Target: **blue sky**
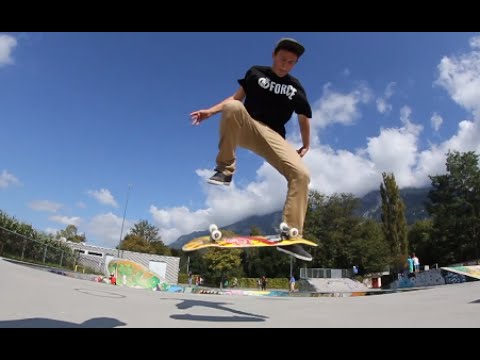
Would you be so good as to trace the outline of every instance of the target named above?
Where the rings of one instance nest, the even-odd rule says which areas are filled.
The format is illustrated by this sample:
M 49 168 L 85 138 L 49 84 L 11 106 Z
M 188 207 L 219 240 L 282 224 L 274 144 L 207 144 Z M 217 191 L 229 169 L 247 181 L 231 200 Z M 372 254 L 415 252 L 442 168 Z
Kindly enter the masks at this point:
M 231 188 L 208 185 L 204 181 L 213 173 L 218 141 L 218 115 L 195 127 L 190 126 L 189 112 L 213 105 L 234 93 L 238 86 L 237 82 L 251 65 L 270 65 L 274 43 L 283 36 L 294 37 L 305 45 L 306 52 L 292 72 L 303 84 L 313 108 L 312 129 L 312 148 L 304 159 L 312 174 L 311 188 L 327 194 L 346 192 L 361 196 L 380 187 L 382 171 L 393 172 L 400 187 L 421 187 L 429 184 L 428 176 L 445 172 L 445 155 L 448 150 L 480 151 L 480 33 L 298 33 L 0 33 L 0 209 L 40 230 L 54 232 L 74 223 L 90 243 L 102 246 L 117 246 L 128 189 L 131 184 L 124 235 L 136 221 L 145 219 L 159 228 L 165 243 L 169 244 L 185 233 L 207 229 L 209 224 L 227 225 L 250 215 L 268 213 L 282 208 L 286 192 L 286 181 L 253 153 L 239 149 L 237 171 Z M 298 124 L 295 114 L 287 128 L 287 139 L 300 148 Z

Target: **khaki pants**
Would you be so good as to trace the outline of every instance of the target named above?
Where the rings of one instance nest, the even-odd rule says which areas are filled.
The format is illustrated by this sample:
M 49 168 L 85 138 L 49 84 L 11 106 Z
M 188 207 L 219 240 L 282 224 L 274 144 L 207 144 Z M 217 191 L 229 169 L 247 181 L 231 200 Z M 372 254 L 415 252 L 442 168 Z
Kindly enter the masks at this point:
M 291 227 L 296 227 L 302 235 L 304 222 L 308 204 L 308 187 L 310 180 L 309 173 L 297 152 L 282 136 L 264 124 L 251 118 L 242 102 L 233 100 L 224 104 L 220 126 L 220 133 L 219 152 L 216 160 L 217 166 L 216 170 L 230 176 L 235 172 L 236 162 L 235 152 L 237 145 L 250 150 L 262 157 L 285 177 L 288 183 L 288 192 L 283 211 L 283 220 Z

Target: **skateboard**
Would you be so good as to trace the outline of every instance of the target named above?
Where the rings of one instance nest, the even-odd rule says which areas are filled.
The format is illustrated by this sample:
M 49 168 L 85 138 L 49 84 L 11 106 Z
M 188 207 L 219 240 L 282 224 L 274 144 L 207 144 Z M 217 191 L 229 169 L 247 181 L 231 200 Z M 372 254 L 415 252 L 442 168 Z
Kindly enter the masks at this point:
M 245 236 L 223 237 L 217 226 L 213 224 L 209 227 L 210 236 L 204 236 L 196 238 L 185 244 L 181 249 L 185 252 L 196 251 L 202 249 L 211 247 L 228 248 L 270 247 L 285 246 L 297 244 L 309 245 L 314 247 L 318 246 L 315 242 L 299 237 L 298 230 L 294 228 L 290 228 L 283 222 L 280 227 L 280 234 L 267 236 Z

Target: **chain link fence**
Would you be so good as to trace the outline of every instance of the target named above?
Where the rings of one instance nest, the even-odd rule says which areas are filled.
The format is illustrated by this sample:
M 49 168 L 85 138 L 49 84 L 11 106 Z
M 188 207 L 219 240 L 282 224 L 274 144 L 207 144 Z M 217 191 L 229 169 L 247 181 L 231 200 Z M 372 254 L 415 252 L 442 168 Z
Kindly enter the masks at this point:
M 0 257 L 10 258 L 21 261 L 34 263 L 63 268 L 74 269 L 78 259 L 78 255 L 66 245 L 54 240 L 48 241 L 39 241 L 17 233 L 0 226 Z

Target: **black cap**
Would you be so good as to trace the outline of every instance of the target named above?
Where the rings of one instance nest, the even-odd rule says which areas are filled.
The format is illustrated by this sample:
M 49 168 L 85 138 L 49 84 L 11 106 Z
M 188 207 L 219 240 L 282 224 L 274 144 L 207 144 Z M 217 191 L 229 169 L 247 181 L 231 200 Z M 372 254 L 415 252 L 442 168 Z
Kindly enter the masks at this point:
M 275 53 L 282 49 L 285 50 L 289 51 L 295 54 L 299 57 L 302 56 L 305 51 L 305 47 L 299 43 L 299 42 L 292 38 L 283 38 L 278 41 L 278 42 L 275 48 Z

